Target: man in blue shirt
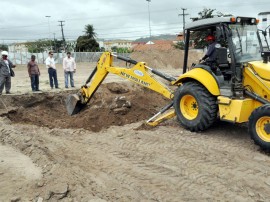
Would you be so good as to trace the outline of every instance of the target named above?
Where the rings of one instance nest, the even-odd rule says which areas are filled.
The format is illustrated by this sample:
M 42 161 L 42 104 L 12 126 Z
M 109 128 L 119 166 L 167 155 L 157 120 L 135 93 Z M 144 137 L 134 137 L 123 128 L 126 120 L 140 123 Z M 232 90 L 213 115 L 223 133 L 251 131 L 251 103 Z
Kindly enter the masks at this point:
M 217 43 L 216 44 L 215 37 L 212 35 L 208 35 L 206 38 L 206 40 L 208 44 L 208 46 L 207 51 L 205 55 L 201 60 L 204 60 L 206 62 L 213 63 L 216 59 L 216 49 L 215 47 Z

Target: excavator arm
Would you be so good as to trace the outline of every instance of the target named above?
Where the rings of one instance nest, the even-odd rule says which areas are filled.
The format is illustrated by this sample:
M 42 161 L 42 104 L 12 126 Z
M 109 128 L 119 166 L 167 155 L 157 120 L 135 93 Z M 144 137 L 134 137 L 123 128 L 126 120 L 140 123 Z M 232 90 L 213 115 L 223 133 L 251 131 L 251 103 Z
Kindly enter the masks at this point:
M 172 83 L 176 80 L 175 78 L 160 72 L 152 68 L 147 66 L 144 62 L 138 62 L 129 58 L 124 57 L 116 55 L 110 52 L 104 52 L 101 56 L 98 62 L 96 67 L 90 75 L 86 82 L 81 88 L 77 94 L 69 95 L 66 101 L 67 110 L 69 115 L 74 115 L 81 111 L 87 104 L 89 102 L 96 91 L 108 74 L 109 73 L 114 74 L 150 89 L 158 93 L 171 100 L 173 99 L 173 91 L 154 77 L 156 75 Z M 152 125 L 156 125 L 164 119 L 168 119 L 175 116 L 174 110 L 169 110 L 171 111 L 165 114 L 163 113 L 167 111 L 172 107 L 172 102 L 166 106 L 157 114 L 153 117 L 148 120 L 148 124 Z M 124 61 L 133 65 L 132 67 L 121 67 L 113 66 L 113 61 L 114 57 Z M 159 116 L 159 118 L 156 117 Z

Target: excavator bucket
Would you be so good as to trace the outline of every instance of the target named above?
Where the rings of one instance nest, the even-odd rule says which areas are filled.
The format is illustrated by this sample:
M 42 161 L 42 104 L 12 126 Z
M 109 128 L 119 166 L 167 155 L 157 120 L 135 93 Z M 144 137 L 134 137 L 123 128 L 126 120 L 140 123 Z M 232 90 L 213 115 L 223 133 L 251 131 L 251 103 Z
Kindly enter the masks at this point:
M 67 111 L 69 115 L 74 115 L 80 112 L 86 105 L 87 104 L 82 104 L 80 98 L 79 99 L 79 95 L 76 94 L 72 94 L 68 96 L 66 100 L 66 105 Z

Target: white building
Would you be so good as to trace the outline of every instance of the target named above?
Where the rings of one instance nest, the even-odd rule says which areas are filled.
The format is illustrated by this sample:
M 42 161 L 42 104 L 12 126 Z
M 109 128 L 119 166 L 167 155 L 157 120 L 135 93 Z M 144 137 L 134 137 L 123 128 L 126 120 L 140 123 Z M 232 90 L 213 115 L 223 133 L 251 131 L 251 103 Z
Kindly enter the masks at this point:
M 112 49 L 112 47 L 123 48 L 131 49 L 132 47 L 132 41 L 128 40 L 114 40 L 110 41 L 104 41 L 103 44 L 106 51 L 111 51 Z
M 15 43 L 8 45 L 8 51 L 11 52 L 17 53 L 24 52 L 28 52 L 28 47 L 27 49 L 26 43 Z

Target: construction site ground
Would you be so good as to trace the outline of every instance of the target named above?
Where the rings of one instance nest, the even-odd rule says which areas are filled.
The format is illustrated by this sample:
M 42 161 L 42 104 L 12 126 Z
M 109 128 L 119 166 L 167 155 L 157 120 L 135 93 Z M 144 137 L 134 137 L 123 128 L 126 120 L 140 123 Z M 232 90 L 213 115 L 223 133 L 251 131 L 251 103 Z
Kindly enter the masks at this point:
M 44 65 L 40 65 L 41 72 L 40 85 L 41 92 L 32 94 L 26 66 L 22 65 L 17 65 L 14 78 L 12 78 L 12 95 L 0 95 L 0 201 L 61 201 L 66 202 L 148 201 L 269 201 L 270 195 L 270 159 L 269 154 L 265 153 L 250 139 L 246 125 L 239 125 L 217 121 L 209 130 L 198 133 L 193 133 L 180 126 L 176 118 L 166 121 L 155 127 L 146 126 L 145 121 L 159 111 L 169 101 L 156 93 L 113 75 L 109 75 L 96 93 L 89 105 L 81 113 L 68 117 L 65 106 L 65 100 L 68 94 L 76 93 L 94 68 L 95 64 L 79 63 L 75 77 L 76 88 L 65 89 L 62 67 L 57 64 L 60 89 L 50 90 L 47 71 Z M 151 52 L 136 52 L 131 55 L 135 60 L 148 62 L 151 66 L 176 77 L 182 73 L 180 51 L 178 55 L 168 52 Z M 195 61 L 200 57 L 201 53 L 194 52 L 192 56 Z M 159 58 L 162 63 L 158 64 Z M 121 67 L 126 64 L 120 63 Z

